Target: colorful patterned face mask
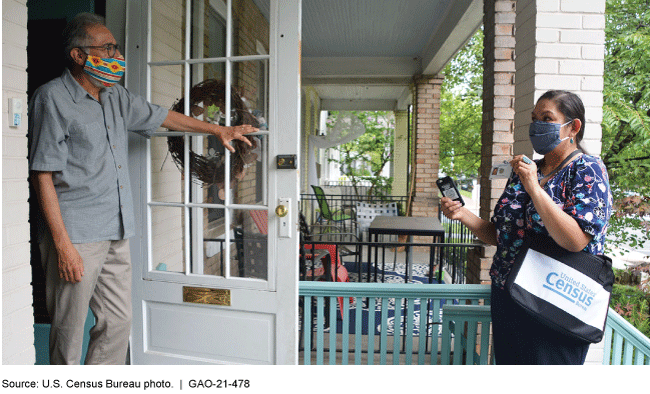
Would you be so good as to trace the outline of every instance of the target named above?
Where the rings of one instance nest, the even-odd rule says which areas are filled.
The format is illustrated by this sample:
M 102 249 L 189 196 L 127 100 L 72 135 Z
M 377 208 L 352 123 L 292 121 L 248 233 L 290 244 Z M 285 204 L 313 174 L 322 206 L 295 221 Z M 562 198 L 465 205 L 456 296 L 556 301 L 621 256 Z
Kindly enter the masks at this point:
M 105 87 L 111 87 L 121 79 L 125 72 L 125 59 L 121 56 L 117 56 L 113 58 L 104 58 L 88 55 L 84 67 L 84 71 L 89 75 L 102 83 Z

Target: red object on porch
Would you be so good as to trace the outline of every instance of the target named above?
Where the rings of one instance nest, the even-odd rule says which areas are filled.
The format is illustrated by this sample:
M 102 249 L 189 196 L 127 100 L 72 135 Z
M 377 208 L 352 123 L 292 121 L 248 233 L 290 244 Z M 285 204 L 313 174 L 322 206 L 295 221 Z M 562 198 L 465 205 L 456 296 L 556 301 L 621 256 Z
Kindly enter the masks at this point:
M 342 264 L 336 249 L 336 245 L 328 244 L 315 244 L 313 248 L 319 250 L 327 250 L 331 259 L 330 266 L 331 273 L 330 278 L 336 278 L 335 281 L 342 282 L 349 282 L 349 279 L 347 270 Z M 268 234 L 268 212 L 261 210 L 252 210 L 248 212 L 261 234 Z M 315 269 L 312 275 L 321 276 L 325 274 L 324 267 L 320 267 Z M 306 244 L 305 249 L 312 249 L 312 248 L 312 244 Z
M 347 269 L 341 263 L 340 255 L 338 254 L 336 245 L 328 244 L 305 244 L 305 249 L 323 250 L 327 250 L 329 254 L 330 260 L 329 266 L 330 270 L 330 277 L 336 282 L 349 282 L 349 278 Z M 261 234 L 268 234 L 268 212 L 263 210 L 250 210 L 249 213 Z M 309 276 L 320 277 L 325 274 L 325 266 L 317 268 L 307 274 Z M 342 312 L 343 309 L 343 297 L 338 297 L 339 304 Z M 309 255 L 304 257 L 310 259 L 314 256 Z
M 312 249 L 312 245 L 314 250 L 327 250 L 330 257 L 330 263 L 328 264 L 330 269 L 330 277 L 336 282 L 349 282 L 349 278 L 347 269 L 341 263 L 340 255 L 338 254 L 336 245 L 326 244 L 305 244 L 304 249 Z M 311 274 L 315 276 L 321 276 L 325 274 L 325 266 L 314 269 Z M 338 297 L 338 300 L 341 316 L 343 312 L 343 297 Z M 307 258 L 311 258 L 311 256 L 304 256 Z M 349 302 L 353 302 L 352 297 Z
M 256 225 L 258 229 L 261 234 L 268 234 L 268 212 L 261 210 L 251 210 L 249 212 L 252 219 Z
M 348 272 L 346 268 L 342 265 L 340 257 L 337 252 L 336 245 L 326 244 L 304 244 L 305 249 L 309 249 L 322 250 L 328 250 L 330 258 L 330 263 L 328 264 L 330 268 L 330 277 L 334 279 L 334 281 L 339 282 L 349 282 Z M 325 267 L 320 267 L 315 269 L 313 275 L 318 276 L 324 275 L 325 271 Z

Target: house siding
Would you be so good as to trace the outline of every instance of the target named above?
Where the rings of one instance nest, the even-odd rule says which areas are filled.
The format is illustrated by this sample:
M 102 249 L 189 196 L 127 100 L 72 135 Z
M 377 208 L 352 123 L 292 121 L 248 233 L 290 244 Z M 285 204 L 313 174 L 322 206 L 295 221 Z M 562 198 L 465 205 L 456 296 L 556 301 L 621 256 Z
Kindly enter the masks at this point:
M 184 216 L 182 208 L 154 207 L 152 211 L 152 264 L 154 269 L 164 264 L 168 271 L 184 272 L 183 231 Z M 182 1 L 176 0 L 158 1 L 152 9 L 151 24 L 152 43 L 151 56 L 154 61 L 184 59 L 184 32 L 185 9 Z M 168 158 L 167 137 L 156 137 L 151 139 L 151 192 L 152 200 L 174 202 L 183 201 L 183 185 L 182 174 L 172 160 Z M 183 66 L 166 66 L 164 67 L 151 67 L 151 102 L 169 109 L 183 95 Z
M 27 10 L 26 0 L 16 1 L 3 1 L 3 19 L 2 23 L 3 45 L 3 63 L 2 68 L 3 80 L 2 121 L 3 183 L 2 188 L 3 230 L 2 285 L 2 333 L 2 364 L 35 364 L 32 296 L 30 255 L 29 196 L 27 149 Z M 22 121 L 20 127 L 9 127 L 9 101 L 12 97 L 22 100 Z

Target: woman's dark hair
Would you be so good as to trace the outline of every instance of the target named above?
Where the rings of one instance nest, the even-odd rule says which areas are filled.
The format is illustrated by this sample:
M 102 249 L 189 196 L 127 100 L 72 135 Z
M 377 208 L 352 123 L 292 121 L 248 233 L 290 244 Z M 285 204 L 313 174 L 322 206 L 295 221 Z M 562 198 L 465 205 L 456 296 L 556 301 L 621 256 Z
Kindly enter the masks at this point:
M 86 46 L 90 44 L 91 37 L 88 33 L 88 29 L 93 26 L 98 25 L 105 26 L 105 19 L 98 15 L 91 13 L 80 13 L 68 22 L 62 34 L 66 61 L 70 68 L 75 63 L 70 55 L 71 49 L 79 47 Z
M 582 101 L 579 96 L 571 92 L 560 90 L 549 90 L 538 99 L 538 102 L 542 100 L 551 100 L 557 105 L 558 109 L 565 117 L 565 121 L 569 121 L 575 119 L 579 119 L 581 122 L 581 127 L 576 137 L 577 143 L 579 145 L 584 136 L 585 124 L 585 109 Z

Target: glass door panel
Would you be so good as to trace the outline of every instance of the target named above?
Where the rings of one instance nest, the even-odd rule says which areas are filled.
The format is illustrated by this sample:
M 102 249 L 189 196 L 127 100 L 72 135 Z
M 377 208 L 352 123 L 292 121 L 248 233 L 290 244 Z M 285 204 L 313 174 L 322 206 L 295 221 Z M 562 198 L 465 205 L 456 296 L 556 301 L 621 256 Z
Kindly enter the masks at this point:
M 151 206 L 151 225 L 152 229 L 151 236 L 151 270 L 163 272 L 182 273 L 186 272 L 186 262 L 184 250 L 184 210 L 179 207 Z
M 150 33 L 158 35 L 154 41 L 150 39 L 149 90 L 153 102 L 203 121 L 224 126 L 251 124 L 261 129 L 251 137 L 254 146 L 249 147 L 240 142 L 234 142 L 237 152 L 232 154 L 213 136 L 160 129 L 148 142 L 148 229 L 151 245 L 149 271 L 161 273 L 223 277 L 227 279 L 254 279 L 266 281 L 269 277 L 268 250 L 268 226 L 259 227 L 253 218 L 268 212 L 269 118 L 268 74 L 269 70 L 269 9 L 260 10 L 253 0 L 152 0 L 150 4 Z M 171 280 L 184 280 L 175 275 Z
M 268 211 L 264 210 L 238 210 L 233 210 L 233 220 L 235 223 L 234 231 L 236 250 L 236 254 L 231 255 L 231 269 L 232 275 L 240 278 L 259 279 L 268 280 Z
M 180 151 L 182 159 L 183 147 L 183 137 L 180 135 L 173 137 L 161 136 L 155 136 L 150 139 L 150 177 L 151 183 L 150 190 L 152 202 L 160 202 L 181 204 L 184 200 L 183 193 L 183 173 L 175 162 L 174 156 L 170 151 Z M 170 143 L 172 146 L 179 145 L 178 147 L 170 148 Z

